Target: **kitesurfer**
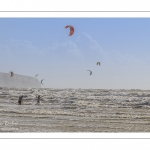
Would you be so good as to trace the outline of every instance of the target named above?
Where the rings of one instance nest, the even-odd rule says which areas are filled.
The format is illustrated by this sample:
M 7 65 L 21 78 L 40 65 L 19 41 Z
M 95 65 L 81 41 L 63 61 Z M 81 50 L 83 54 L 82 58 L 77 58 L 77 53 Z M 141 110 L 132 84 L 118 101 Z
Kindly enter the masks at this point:
M 18 104 L 21 105 L 22 103 L 23 95 L 19 97 Z
M 39 95 L 35 95 L 37 99 L 37 104 L 40 104 L 40 101 L 43 96 L 42 97 Z

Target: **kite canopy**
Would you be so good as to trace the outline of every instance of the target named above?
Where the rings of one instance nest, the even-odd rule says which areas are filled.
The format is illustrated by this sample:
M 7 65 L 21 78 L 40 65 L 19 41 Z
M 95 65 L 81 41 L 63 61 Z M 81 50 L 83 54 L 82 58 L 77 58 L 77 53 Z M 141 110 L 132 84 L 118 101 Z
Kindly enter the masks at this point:
M 38 75 L 38 74 L 34 77 L 36 78 Z
M 41 82 L 42 85 L 44 83 L 42 81 L 45 79 L 42 79 Z
M 70 28 L 70 31 L 69 36 L 72 36 L 74 33 L 74 27 L 69 25 L 69 26 L 64 27 L 66 28 Z
M 86 71 L 90 71 L 90 76 L 92 73 L 92 71 L 90 70 L 88 70 Z
M 96 64 L 100 66 L 100 62 L 96 62 L 98 63 Z
M 15 75 L 14 74 L 13 72 L 9 72 L 11 73 L 11 77 Z

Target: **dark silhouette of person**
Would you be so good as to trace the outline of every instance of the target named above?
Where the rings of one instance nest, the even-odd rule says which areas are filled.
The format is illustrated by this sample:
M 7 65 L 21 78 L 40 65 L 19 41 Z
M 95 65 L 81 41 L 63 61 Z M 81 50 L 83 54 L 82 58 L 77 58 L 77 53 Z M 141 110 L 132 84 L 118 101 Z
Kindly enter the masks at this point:
M 37 104 L 40 104 L 40 101 L 43 96 L 42 97 L 39 95 L 35 95 L 37 99 Z
M 18 102 L 19 106 L 20 105 L 22 104 L 23 96 L 20 96 Z

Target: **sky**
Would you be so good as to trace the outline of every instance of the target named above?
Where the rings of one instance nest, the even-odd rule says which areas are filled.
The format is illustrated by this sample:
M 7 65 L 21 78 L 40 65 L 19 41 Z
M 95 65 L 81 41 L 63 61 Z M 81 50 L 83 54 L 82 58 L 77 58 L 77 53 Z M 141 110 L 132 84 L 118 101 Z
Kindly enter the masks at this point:
M 73 88 L 96 89 L 143 89 L 150 90 L 150 18 L 0 18 L 0 72 L 8 73 L 12 71 L 16 74 L 24 75 L 33 77 L 37 74 L 39 74 L 38 79 L 40 81 L 44 79 L 42 87 L 45 88 Z M 74 26 L 75 31 L 73 35 L 69 37 L 69 30 L 64 27 L 68 25 Z M 95 65 L 98 61 L 102 64 L 99 66 Z M 91 76 L 87 70 L 93 71 Z

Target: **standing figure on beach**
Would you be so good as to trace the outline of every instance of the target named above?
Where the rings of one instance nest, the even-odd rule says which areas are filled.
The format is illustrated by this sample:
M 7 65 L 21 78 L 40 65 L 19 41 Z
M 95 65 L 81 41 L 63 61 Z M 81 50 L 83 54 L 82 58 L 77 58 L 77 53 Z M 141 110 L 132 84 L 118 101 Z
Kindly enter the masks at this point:
M 35 95 L 37 99 L 37 103 L 39 106 L 40 102 L 40 101 L 43 96 L 42 97 L 39 95 Z
M 23 96 L 20 96 L 18 101 L 18 105 L 21 105 L 22 103 Z
M 10 71 L 11 75 L 10 77 L 13 77 L 15 75 L 13 74 L 15 73 L 11 72 Z

